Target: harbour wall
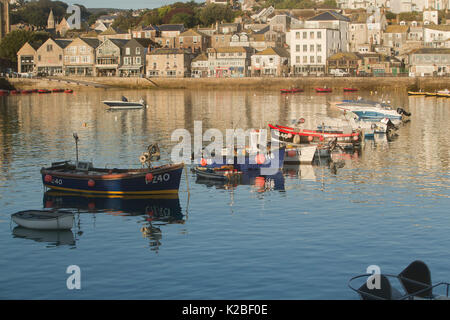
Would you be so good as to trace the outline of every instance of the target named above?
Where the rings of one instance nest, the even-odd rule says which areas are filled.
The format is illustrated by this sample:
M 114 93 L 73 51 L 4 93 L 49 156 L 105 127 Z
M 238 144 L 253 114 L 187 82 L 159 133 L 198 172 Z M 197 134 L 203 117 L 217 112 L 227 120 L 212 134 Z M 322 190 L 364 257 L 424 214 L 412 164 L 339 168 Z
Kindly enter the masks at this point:
M 212 89 L 255 90 L 270 90 L 295 87 L 311 90 L 316 87 L 329 87 L 337 90 L 346 87 L 356 88 L 360 90 L 378 91 L 415 90 L 433 91 L 437 89 L 444 89 L 450 86 L 450 78 L 444 77 L 364 77 L 306 77 L 284 78 L 263 78 L 259 77 L 245 78 L 145 78 L 95 77 L 61 77 L 50 80 L 45 78 L 39 79 L 15 78 L 8 79 L 9 83 L 17 89 L 44 88 L 52 89 L 57 88 L 93 88 L 97 87 L 108 88 L 151 89 Z

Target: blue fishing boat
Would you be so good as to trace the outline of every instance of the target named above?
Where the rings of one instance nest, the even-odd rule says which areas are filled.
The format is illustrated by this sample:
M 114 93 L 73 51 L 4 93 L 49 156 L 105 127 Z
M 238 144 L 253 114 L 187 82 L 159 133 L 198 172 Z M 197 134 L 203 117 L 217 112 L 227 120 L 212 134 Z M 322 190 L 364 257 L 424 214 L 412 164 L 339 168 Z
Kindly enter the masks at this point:
M 251 170 L 272 169 L 280 170 L 283 166 L 285 155 L 285 146 L 272 149 L 269 148 L 264 152 L 253 151 L 246 148 L 240 151 L 236 148 L 231 149 L 226 147 L 219 156 L 210 157 L 198 159 L 194 161 L 196 165 L 209 168 L 220 168 L 225 165 L 229 165 L 233 166 L 233 169 L 242 172 Z
M 147 152 L 143 153 L 140 158 L 142 165 L 148 167 L 137 169 L 121 169 L 95 168 L 91 162 L 84 162 L 78 161 L 78 137 L 75 132 L 74 136 L 77 149 L 77 153 L 76 162 L 66 161 L 52 163 L 51 167 L 41 168 L 42 181 L 45 187 L 53 190 L 112 196 L 125 195 L 178 194 L 181 176 L 184 167 L 184 163 L 173 164 L 169 164 L 153 167 L 151 164 L 151 160 L 156 157 L 159 159 L 159 149 L 157 144 L 150 145 Z

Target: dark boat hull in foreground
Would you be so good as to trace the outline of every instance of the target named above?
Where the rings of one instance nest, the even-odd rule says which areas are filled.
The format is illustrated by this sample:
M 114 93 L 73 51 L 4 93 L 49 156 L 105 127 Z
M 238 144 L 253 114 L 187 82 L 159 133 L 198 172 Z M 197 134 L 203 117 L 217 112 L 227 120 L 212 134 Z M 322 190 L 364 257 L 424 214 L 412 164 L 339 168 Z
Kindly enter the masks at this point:
M 51 167 L 41 169 L 42 180 L 45 187 L 55 190 L 62 191 L 77 192 L 87 194 L 108 195 L 112 196 L 131 195 L 168 194 L 178 194 L 181 176 L 184 167 L 184 163 L 176 164 L 172 164 L 156 167 L 141 169 L 115 169 L 91 168 L 84 170 L 77 169 L 75 165 L 65 162 L 52 164 Z

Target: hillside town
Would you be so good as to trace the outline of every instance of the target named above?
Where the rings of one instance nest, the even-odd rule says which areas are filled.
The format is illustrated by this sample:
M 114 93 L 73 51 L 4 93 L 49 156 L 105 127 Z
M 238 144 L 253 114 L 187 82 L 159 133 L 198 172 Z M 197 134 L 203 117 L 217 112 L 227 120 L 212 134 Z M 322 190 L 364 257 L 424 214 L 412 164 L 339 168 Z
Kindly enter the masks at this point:
M 120 14 L 101 15 L 85 32 L 69 38 L 70 25 L 65 18 L 58 22 L 52 11 L 48 12 L 47 30 L 52 36 L 39 45 L 27 41 L 17 53 L 17 72 L 22 75 L 52 76 L 135 77 L 187 77 L 194 78 L 217 77 L 288 77 L 333 75 L 340 76 L 450 76 L 450 25 L 449 0 L 337 0 L 337 8 L 287 9 L 277 9 L 273 6 L 259 8 L 254 0 L 245 0 L 241 3 L 225 0 L 208 0 L 207 5 L 239 6 L 242 13 L 231 22 L 217 22 L 207 27 L 198 26 L 190 28 L 182 24 L 150 24 L 124 30 L 114 27 L 113 22 Z M 414 20 L 402 18 L 402 12 L 414 12 Z

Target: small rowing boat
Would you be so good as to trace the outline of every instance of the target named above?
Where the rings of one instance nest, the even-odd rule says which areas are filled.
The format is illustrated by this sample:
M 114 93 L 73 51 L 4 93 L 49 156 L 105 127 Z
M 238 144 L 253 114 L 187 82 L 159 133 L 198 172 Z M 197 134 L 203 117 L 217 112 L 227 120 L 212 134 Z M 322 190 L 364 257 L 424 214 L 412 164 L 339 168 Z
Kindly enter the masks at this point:
M 24 94 L 30 94 L 34 92 L 31 90 L 22 90 L 21 93 Z
M 9 90 L 0 89 L 0 96 L 8 96 L 9 94 Z
M 12 95 L 16 95 L 21 94 L 21 91 L 19 90 L 11 90 L 10 93 Z
M 330 88 L 325 88 L 327 87 L 322 88 L 318 87 L 319 88 L 314 88 L 317 93 L 331 93 L 332 91 L 332 89 Z
M 418 91 L 420 92 L 408 91 L 408 95 L 413 96 L 425 96 L 426 94 L 426 92 Z
M 46 94 L 51 93 L 51 91 L 46 89 L 38 89 L 38 93 L 41 94 Z
M 74 214 L 66 211 L 53 211 L 31 210 L 28 210 L 15 213 L 11 216 L 13 221 L 20 226 L 31 229 L 48 230 L 64 230 L 71 229 L 73 225 L 74 218 Z
M 239 181 L 242 172 L 235 169 L 233 165 L 226 165 L 219 168 L 212 168 L 208 167 L 196 166 L 192 168 L 192 172 L 193 172 L 200 178 L 216 180 L 225 181 Z
M 64 92 L 64 89 L 58 89 L 56 88 L 51 90 L 53 91 L 51 92 L 55 93 L 59 93 Z
M 436 97 L 450 97 L 450 90 L 446 89 L 444 90 L 437 91 L 436 95 L 438 96 Z
M 437 95 L 437 93 L 435 92 L 426 92 L 425 95 L 427 97 L 436 97 Z
M 68 93 L 73 93 L 73 90 L 71 89 L 67 89 L 63 92 Z
M 356 88 L 343 88 L 343 91 L 346 92 L 355 92 L 359 90 Z
M 281 89 L 280 92 L 283 93 L 297 93 L 304 92 L 304 90 L 299 88 L 293 88 L 289 89 Z

